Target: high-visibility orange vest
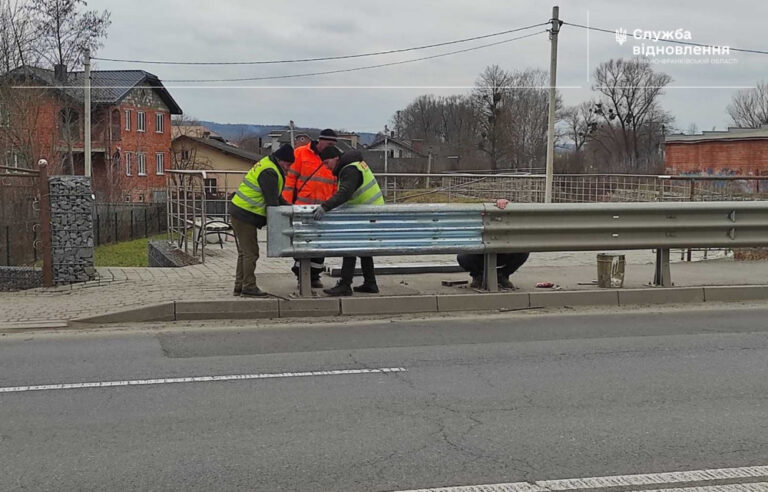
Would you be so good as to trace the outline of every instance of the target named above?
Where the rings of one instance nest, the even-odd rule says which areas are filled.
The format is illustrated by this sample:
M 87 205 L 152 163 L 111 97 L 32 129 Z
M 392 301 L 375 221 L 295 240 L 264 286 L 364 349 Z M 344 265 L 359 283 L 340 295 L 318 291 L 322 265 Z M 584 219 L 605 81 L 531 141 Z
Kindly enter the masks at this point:
M 337 181 L 331 170 L 324 166 L 318 154 L 313 151 L 310 144 L 296 148 L 294 152 L 295 160 L 291 168 L 287 171 L 285 185 L 283 189 L 283 198 L 288 202 L 300 205 L 320 204 L 330 198 L 337 191 Z

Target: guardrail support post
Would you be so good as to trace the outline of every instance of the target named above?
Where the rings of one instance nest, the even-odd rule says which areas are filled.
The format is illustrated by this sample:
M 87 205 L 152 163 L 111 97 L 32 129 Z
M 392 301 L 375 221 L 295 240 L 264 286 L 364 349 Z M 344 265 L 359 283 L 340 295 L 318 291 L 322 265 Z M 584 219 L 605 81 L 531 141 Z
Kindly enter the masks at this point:
M 497 256 L 496 254 L 493 253 L 484 255 L 484 264 L 483 285 L 484 289 L 490 292 L 498 292 Z
M 653 284 L 656 286 L 667 287 L 672 287 L 670 264 L 670 249 L 656 249 L 656 260 L 654 280 Z
M 299 280 L 299 293 L 301 297 L 312 297 L 311 282 L 311 258 L 301 258 L 299 261 L 300 265 Z

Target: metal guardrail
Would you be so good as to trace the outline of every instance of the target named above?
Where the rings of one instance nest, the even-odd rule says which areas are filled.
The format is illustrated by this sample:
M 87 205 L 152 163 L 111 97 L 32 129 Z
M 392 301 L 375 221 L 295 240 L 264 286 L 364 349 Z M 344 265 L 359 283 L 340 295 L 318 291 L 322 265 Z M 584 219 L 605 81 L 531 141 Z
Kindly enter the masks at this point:
M 669 248 L 730 248 L 768 246 L 768 202 L 729 202 L 545 204 L 511 204 L 503 211 L 490 204 L 448 205 L 444 204 L 394 205 L 345 207 L 327 214 L 320 222 L 312 219 L 312 207 L 273 207 L 268 210 L 268 256 L 301 258 L 301 295 L 309 295 L 309 258 L 320 256 L 353 256 L 407 255 L 417 253 L 473 253 L 486 255 L 486 271 L 495 271 L 496 255 L 500 253 L 527 252 L 657 249 L 656 285 L 670 286 Z M 495 275 L 486 275 L 485 284 L 489 290 L 497 290 Z

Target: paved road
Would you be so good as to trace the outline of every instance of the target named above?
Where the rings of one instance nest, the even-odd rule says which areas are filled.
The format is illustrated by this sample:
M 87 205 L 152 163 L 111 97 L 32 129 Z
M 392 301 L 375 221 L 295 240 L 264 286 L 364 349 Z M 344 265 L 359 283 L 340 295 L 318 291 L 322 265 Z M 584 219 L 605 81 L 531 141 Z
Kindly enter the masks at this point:
M 0 337 L 0 490 L 393 490 L 768 465 L 768 309 L 758 306 L 691 311 L 669 310 L 658 312 L 635 310 L 546 315 L 525 313 L 501 316 L 291 325 L 191 324 L 146 331 L 117 330 L 89 333 L 7 335 Z

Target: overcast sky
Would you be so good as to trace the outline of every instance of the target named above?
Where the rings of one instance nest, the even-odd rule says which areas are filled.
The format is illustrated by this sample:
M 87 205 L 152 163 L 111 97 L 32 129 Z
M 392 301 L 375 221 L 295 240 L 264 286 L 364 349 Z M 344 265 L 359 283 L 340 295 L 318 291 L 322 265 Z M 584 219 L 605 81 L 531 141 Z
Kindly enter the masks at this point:
M 487 34 L 545 22 L 550 18 L 553 3 L 536 0 L 394 0 L 373 2 L 345 0 L 308 1 L 211 0 L 89 0 L 89 8 L 112 11 L 110 34 L 98 56 L 116 58 L 184 61 L 231 61 L 285 59 L 331 56 L 410 47 Z M 422 93 L 443 95 L 467 92 L 485 66 L 495 63 L 507 69 L 548 68 L 550 48 L 546 33 L 486 49 L 419 62 L 351 73 L 272 81 L 182 84 L 165 82 L 187 116 L 227 123 L 285 124 L 292 119 L 300 126 L 329 127 L 372 132 L 383 129 L 394 113 Z M 621 47 L 613 35 L 564 26 L 560 36 L 558 83 L 566 105 L 588 100 L 592 92 L 590 72 L 599 63 L 611 58 L 632 57 L 632 46 L 643 44 L 631 38 L 634 29 L 661 31 L 680 29 L 690 31 L 694 42 L 768 51 L 768 2 L 761 0 L 644 0 L 560 0 L 561 20 L 613 30 L 623 28 L 630 32 L 630 40 Z M 750 87 L 768 78 L 768 55 L 731 53 L 731 64 L 683 64 L 677 56 L 658 68 L 674 78 L 662 101 L 682 130 L 694 123 L 701 129 L 723 128 L 730 123 L 725 110 L 737 87 Z M 165 80 L 256 77 L 342 69 L 405 60 L 442 53 L 517 36 L 512 35 L 422 51 L 348 60 L 277 65 L 222 67 L 194 67 L 96 62 L 97 69 L 142 68 Z M 542 26 L 521 35 L 546 29 Z

